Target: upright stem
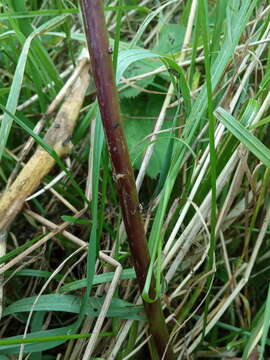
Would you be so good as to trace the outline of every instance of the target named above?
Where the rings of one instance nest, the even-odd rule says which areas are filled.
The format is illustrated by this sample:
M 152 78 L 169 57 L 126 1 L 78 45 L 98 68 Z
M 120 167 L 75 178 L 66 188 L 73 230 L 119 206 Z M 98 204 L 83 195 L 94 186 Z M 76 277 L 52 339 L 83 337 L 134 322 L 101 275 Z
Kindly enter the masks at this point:
M 140 213 L 138 197 L 133 173 L 120 115 L 120 110 L 118 96 L 116 87 L 106 26 L 102 3 L 102 0 L 81 0 L 82 9 L 86 35 L 91 59 L 92 72 L 96 87 L 98 100 L 103 124 L 107 140 L 109 151 L 115 174 L 115 179 L 119 198 L 122 210 L 124 222 L 135 269 L 140 289 L 142 291 L 144 287 L 150 261 L 150 257 L 143 225 Z M 169 343 L 169 333 L 165 321 L 161 306 L 159 299 L 152 303 L 144 302 L 144 306 L 147 317 L 150 330 L 158 353 L 160 358 L 169 360 L 174 359 L 173 349 Z M 155 298 L 154 278 L 149 289 L 151 298 Z

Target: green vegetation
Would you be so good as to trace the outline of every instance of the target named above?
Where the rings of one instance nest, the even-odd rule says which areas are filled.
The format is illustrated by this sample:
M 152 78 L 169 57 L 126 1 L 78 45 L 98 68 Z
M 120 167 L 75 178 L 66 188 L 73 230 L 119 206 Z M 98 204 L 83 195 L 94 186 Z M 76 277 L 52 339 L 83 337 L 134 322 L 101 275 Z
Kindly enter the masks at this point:
M 112 62 L 119 98 L 121 117 L 136 181 L 140 204 L 136 211 L 143 220 L 150 257 L 146 260 L 148 271 L 143 279 L 137 278 L 140 267 L 133 245 L 129 246 L 130 232 L 138 233 L 124 212 L 124 218 L 131 226 L 126 236 L 116 183 L 123 184 L 121 173 L 113 171 L 101 120 L 106 103 L 99 107 L 96 97 L 104 83 L 94 86 L 95 69 L 90 73 L 82 12 L 77 1 L 57 0 L 3 0 L 0 5 L 0 183 L 0 360 L 28 358 L 32 360 L 69 359 L 161 359 L 153 340 L 148 337 L 152 332 L 150 309 L 154 301 L 161 302 L 169 333 L 168 345 L 174 350 L 176 359 L 265 359 L 269 358 L 270 292 L 269 288 L 270 222 L 269 192 L 270 172 L 269 126 L 270 118 L 270 5 L 268 0 L 227 0 L 139 1 L 129 0 L 105 1 L 104 8 L 110 44 L 107 50 Z

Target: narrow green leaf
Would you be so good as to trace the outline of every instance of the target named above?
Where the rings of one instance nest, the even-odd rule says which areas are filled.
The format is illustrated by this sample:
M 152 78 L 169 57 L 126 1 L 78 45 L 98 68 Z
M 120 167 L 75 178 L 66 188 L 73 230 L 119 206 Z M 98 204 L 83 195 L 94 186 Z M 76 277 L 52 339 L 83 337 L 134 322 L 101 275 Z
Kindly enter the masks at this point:
M 70 324 L 70 326 L 54 329 L 44 331 L 40 331 L 28 334 L 26 339 L 23 339 L 23 335 L 15 336 L 0 340 L 0 354 L 15 354 L 19 353 L 20 349 L 20 344 L 24 342 L 26 343 L 24 350 L 25 353 L 44 351 L 49 349 L 54 348 L 62 344 L 71 337 L 72 338 L 74 326 Z
M 31 43 L 34 38 L 38 36 L 44 32 L 54 28 L 55 27 L 60 25 L 65 19 L 68 15 L 64 15 L 54 18 L 43 24 L 38 28 L 34 30 L 25 42 L 20 56 L 17 65 L 13 79 L 7 103 L 6 108 L 11 114 L 15 114 L 18 103 L 20 93 L 22 85 L 25 69 Z M 3 153 L 9 134 L 13 122 L 13 118 L 6 112 L 3 119 L 1 123 L 0 132 L 0 162 L 2 157 Z
M 92 223 L 92 221 L 87 219 L 76 218 L 72 216 L 68 216 L 65 215 L 61 216 L 61 218 L 63 221 L 71 222 L 69 223 L 73 224 L 88 225 Z
M 61 293 L 65 293 L 77 290 L 83 288 L 85 288 L 87 284 L 87 280 L 86 279 L 82 279 L 80 280 L 74 281 L 65 285 L 61 287 L 60 291 Z M 103 274 L 97 275 L 94 276 L 92 285 L 100 284 L 102 283 L 106 283 L 112 281 L 114 274 L 113 272 L 108 272 Z M 135 279 L 136 275 L 134 269 L 124 269 L 121 274 L 120 280 L 130 279 Z
M 86 291 L 83 297 L 82 303 L 80 308 L 78 320 L 77 321 L 79 326 L 83 319 L 85 311 L 86 313 L 88 299 L 92 288 L 95 271 L 95 266 L 97 258 L 97 254 L 99 249 L 98 226 L 99 216 L 98 212 L 99 196 L 99 187 L 100 171 L 101 157 L 104 141 L 104 134 L 101 120 L 100 111 L 97 111 L 97 114 L 95 126 L 93 153 L 92 184 L 91 194 L 92 194 L 91 208 L 91 212 L 92 224 L 87 255 L 87 266 Z
M 144 20 L 139 29 L 133 38 L 130 44 L 130 48 L 132 48 L 136 46 L 143 33 L 144 33 L 146 28 L 153 19 L 165 8 L 170 5 L 171 5 L 177 1 L 178 0 L 172 0 L 167 2 L 162 5 L 159 5 L 157 9 L 149 14 Z
M 216 116 L 236 138 L 250 150 L 267 168 L 270 168 L 270 150 L 256 137 L 250 132 L 230 114 L 226 110 L 222 109 L 224 108 L 218 107 L 215 112 Z
M 265 345 L 266 345 L 268 333 L 269 333 L 270 323 L 270 284 L 268 287 L 268 292 L 266 301 L 265 310 L 263 318 L 262 333 L 261 342 L 260 355 L 259 360 L 263 360 L 264 358 Z
M 0 264 L 2 264 L 10 260 L 21 253 L 22 252 L 33 245 L 35 243 L 47 234 L 43 235 L 43 234 L 33 239 L 26 242 L 22 245 L 8 252 L 7 254 L 0 257 Z
M 0 103 L 0 109 L 1 109 L 11 118 L 24 130 L 32 137 L 33 137 L 40 146 L 53 157 L 55 161 L 59 166 L 69 177 L 73 185 L 81 196 L 88 204 L 88 201 L 85 196 L 85 195 L 79 186 L 76 182 L 71 173 L 66 167 L 62 160 L 54 150 L 54 149 L 49 146 L 43 139 L 29 128 L 26 124 L 26 123 L 10 112 L 3 106 Z

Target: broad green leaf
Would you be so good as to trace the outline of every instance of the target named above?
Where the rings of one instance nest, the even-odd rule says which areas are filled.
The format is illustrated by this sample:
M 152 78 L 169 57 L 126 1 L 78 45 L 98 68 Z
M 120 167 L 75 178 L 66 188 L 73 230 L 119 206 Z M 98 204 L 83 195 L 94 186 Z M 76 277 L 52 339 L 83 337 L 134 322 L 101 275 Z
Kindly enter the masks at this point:
M 125 78 L 129 78 L 149 72 L 153 71 L 154 70 L 160 66 L 160 63 L 156 61 L 151 60 L 147 61 L 143 60 L 139 60 L 129 65 L 129 66 L 124 72 L 124 76 Z M 140 80 L 135 83 L 136 87 L 134 87 L 130 86 L 125 89 L 119 93 L 121 98 L 133 98 L 138 95 L 141 91 L 140 88 L 144 89 L 145 88 L 153 83 L 155 77 L 153 76 L 149 76 Z M 124 84 L 121 84 L 120 87 L 121 88 Z
M 139 60 L 141 60 L 153 58 L 160 58 L 160 55 L 157 54 L 148 50 L 142 49 L 132 49 L 130 50 L 124 50 L 120 52 L 118 58 L 118 62 L 116 76 L 116 83 L 118 84 L 122 76 L 127 68 L 133 63 Z
M 178 24 L 164 24 L 159 34 L 158 40 L 153 50 L 154 51 L 160 54 L 173 54 L 177 52 L 179 53 L 181 49 L 186 29 L 185 26 Z
M 72 313 L 77 314 L 80 312 L 81 302 L 81 298 L 73 295 L 55 294 L 51 294 L 47 295 L 41 295 L 34 307 L 34 311 L 55 311 Z M 142 306 L 137 307 L 127 302 L 117 298 L 113 298 L 107 314 L 108 317 L 118 317 L 124 319 L 144 320 L 143 316 L 138 313 L 143 310 Z M 16 301 L 5 309 L 2 316 L 5 316 L 23 312 L 28 312 L 31 310 L 36 299 L 36 296 Z M 90 297 L 86 304 L 84 315 L 95 317 L 98 316 L 102 307 L 104 299 L 103 297 Z
M 149 143 L 149 138 L 145 138 L 153 132 L 153 120 L 149 119 L 141 119 L 139 115 L 132 112 L 136 108 L 128 110 L 130 115 L 135 117 L 131 119 L 127 118 L 124 122 L 124 126 L 131 157 L 132 162 L 135 169 L 140 169 L 143 154 L 146 148 Z M 147 168 L 147 173 L 150 177 L 155 178 L 160 173 L 163 162 L 166 155 L 166 151 L 168 144 L 170 140 L 170 135 L 169 131 L 159 134 L 157 137 L 155 144 L 153 155 L 149 164 Z M 169 129 L 172 125 L 172 120 L 165 120 L 162 130 Z M 148 104 L 146 101 L 145 106 L 145 110 L 148 109 Z M 148 116 L 152 116 L 152 113 L 148 112 Z M 157 105 L 159 102 L 157 98 Z M 126 108 L 126 104 L 123 108 Z M 127 104 L 131 102 L 129 101 Z

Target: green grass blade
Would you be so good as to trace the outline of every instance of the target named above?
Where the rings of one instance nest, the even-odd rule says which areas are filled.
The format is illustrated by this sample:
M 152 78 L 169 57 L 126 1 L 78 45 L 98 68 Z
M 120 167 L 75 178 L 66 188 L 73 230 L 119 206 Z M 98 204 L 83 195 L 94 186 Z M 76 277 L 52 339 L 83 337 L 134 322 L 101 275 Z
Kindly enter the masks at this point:
M 270 168 L 270 150 L 256 137 L 252 134 L 240 123 L 230 114 L 225 110 L 220 107 L 216 109 L 215 113 L 219 121 L 221 121 L 232 134 L 243 144 L 264 164 L 267 168 Z
M 27 338 L 23 339 L 23 335 L 16 336 L 0 340 L 0 354 L 6 354 L 4 355 L 13 354 L 18 354 L 20 351 L 20 344 L 25 341 L 24 353 L 28 353 L 44 351 L 49 349 L 54 348 L 62 344 L 70 338 L 68 337 L 74 335 L 70 333 L 72 333 L 74 326 L 70 324 L 70 326 L 43 331 L 40 331 L 28 334 Z
M 208 18 L 208 9 L 207 2 L 204 0 L 199 3 L 199 15 L 201 26 L 205 59 L 205 66 L 206 80 L 207 92 L 208 108 L 209 126 L 208 124 L 209 132 L 210 165 L 211 179 L 211 203 L 210 226 L 210 245 L 208 255 L 207 268 L 207 272 L 212 272 L 215 268 L 215 259 L 216 239 L 215 232 L 217 219 L 216 208 L 217 197 L 216 182 L 217 175 L 216 172 L 216 162 L 215 137 L 215 118 L 213 112 L 214 109 L 213 100 L 210 60 L 209 43 L 208 33 L 209 29 Z M 214 277 L 214 274 L 210 274 L 207 279 L 206 289 L 207 295 L 205 305 L 203 335 L 204 336 L 205 329 L 207 321 L 209 303 L 210 301 L 210 292 Z
M 74 281 L 65 285 L 61 287 L 60 291 L 61 293 L 65 293 L 87 287 L 87 279 L 82 279 L 80 280 Z M 93 282 L 92 284 L 95 285 L 112 281 L 114 274 L 113 272 L 106 272 L 106 273 L 98 275 L 94 275 Z M 121 274 L 120 278 L 121 280 L 130 279 L 135 279 L 136 275 L 134 269 L 124 269 Z
M 268 292 L 266 302 L 265 311 L 263 321 L 263 330 L 262 334 L 261 341 L 260 355 L 259 360 L 263 360 L 264 358 L 265 345 L 266 345 L 268 333 L 269 333 L 270 321 L 270 284 L 268 287 Z
M 55 161 L 59 166 L 69 177 L 74 187 L 80 195 L 84 201 L 88 202 L 83 191 L 82 191 L 80 187 L 75 180 L 71 173 L 67 168 L 53 148 L 52 148 L 41 138 L 27 126 L 25 122 L 24 122 L 16 116 L 9 112 L 5 107 L 0 104 L 0 109 L 1 109 L 24 130 L 32 137 L 33 137 L 38 144 L 49 154 L 53 157 Z
M 225 38 L 218 55 L 211 67 L 211 76 L 212 87 L 213 92 L 222 76 L 226 66 L 229 60 L 232 55 L 249 18 L 257 3 L 257 0 L 244 0 L 234 20 L 233 27 L 233 37 L 229 36 L 230 29 L 228 29 Z M 167 178 L 151 231 L 149 239 L 149 244 L 161 241 L 162 235 L 162 228 L 167 206 L 174 184 L 179 173 L 186 149 L 183 145 L 180 144 L 175 147 L 171 168 Z M 207 108 L 207 89 L 205 84 L 192 107 L 192 110 L 188 118 L 183 132 L 183 136 L 188 145 L 191 145 L 193 141 L 199 126 L 203 127 L 202 117 Z M 144 297 L 148 296 L 144 291 Z M 152 257 L 156 255 L 151 252 Z
M 34 306 L 34 311 L 47 311 L 64 312 L 77 314 L 80 312 L 81 304 L 81 297 L 63 294 L 50 294 L 40 296 L 37 303 Z M 136 306 L 123 300 L 117 298 L 113 298 L 110 304 L 110 307 L 107 314 L 108 317 L 118 317 L 139 320 L 143 320 L 145 317 L 138 314 L 144 308 L 141 306 Z M 19 300 L 10 305 L 4 310 L 3 315 L 4 317 L 10 315 L 25 312 L 30 312 L 37 297 L 35 296 Z M 104 301 L 104 297 L 88 297 L 84 310 L 84 314 L 93 317 L 97 317 L 100 313 Z
M 116 20 L 116 24 L 115 35 L 113 53 L 113 65 L 114 71 L 116 74 L 117 66 L 117 61 L 118 57 L 120 40 L 121 30 L 121 22 L 123 10 L 123 0 L 118 0 L 118 6 Z
M 93 166 L 92 173 L 92 193 L 91 210 L 92 224 L 89 242 L 87 258 L 87 278 L 86 291 L 84 296 L 79 314 L 78 321 L 78 325 L 80 325 L 83 318 L 93 283 L 94 276 L 95 272 L 95 265 L 99 248 L 98 229 L 99 214 L 98 211 L 99 189 L 100 168 L 102 151 L 104 142 L 104 136 L 101 119 L 100 112 L 98 109 L 95 126 L 94 143 L 93 158 L 92 162 Z
M 0 20 L 6 20 L 10 18 L 14 19 L 18 19 L 35 18 L 38 16 L 45 16 L 43 17 L 55 16 L 59 15 L 59 10 L 57 9 L 45 9 L 43 10 L 22 11 L 10 12 L 6 11 L 5 13 L 0 14 Z M 72 9 L 64 8 L 62 12 L 62 14 L 76 14 L 80 11 L 77 9 Z
M 4 264 L 6 262 L 10 260 L 21 253 L 25 250 L 30 247 L 42 238 L 43 237 L 47 235 L 45 234 L 44 234 L 26 242 L 22 245 L 8 252 L 7 254 L 0 257 L 0 264 Z
M 6 108 L 11 114 L 15 114 L 18 104 L 19 96 L 21 91 L 22 83 L 24 75 L 26 63 L 28 58 L 29 51 L 32 40 L 37 36 L 41 34 L 45 31 L 48 31 L 53 28 L 60 25 L 65 19 L 67 15 L 62 15 L 64 16 L 57 17 L 49 21 L 42 25 L 33 32 L 27 39 L 22 50 L 16 69 L 12 83 L 7 103 Z M 9 134 L 13 121 L 12 117 L 6 112 L 3 119 L 1 123 L 0 134 L 0 162 L 2 157 L 3 153 Z
M 170 0 L 164 4 L 159 6 L 158 7 L 155 11 L 151 12 L 144 20 L 139 29 L 133 38 L 130 44 L 129 48 L 131 49 L 135 47 L 143 34 L 144 33 L 146 28 L 153 19 L 163 10 L 168 6 L 171 5 L 177 1 L 175 0 Z

